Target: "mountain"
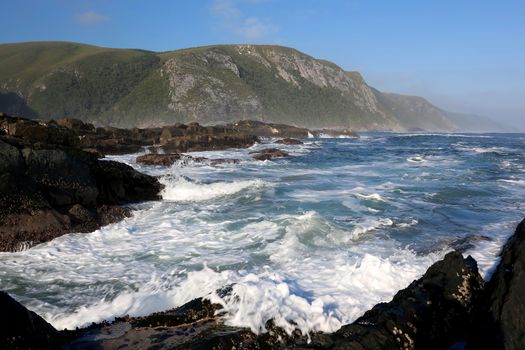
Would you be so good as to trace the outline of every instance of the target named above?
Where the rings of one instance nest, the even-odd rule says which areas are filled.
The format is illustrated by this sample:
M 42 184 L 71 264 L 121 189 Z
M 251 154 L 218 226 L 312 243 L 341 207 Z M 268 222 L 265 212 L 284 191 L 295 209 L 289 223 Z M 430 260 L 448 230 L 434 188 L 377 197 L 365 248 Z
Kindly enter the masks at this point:
M 249 119 L 315 128 L 351 128 L 359 130 L 414 130 L 449 131 L 456 130 L 460 127 L 449 114 L 420 97 L 383 93 L 369 86 L 358 72 L 349 72 L 330 62 L 314 58 L 291 48 L 261 45 L 226 45 L 202 47 L 166 52 L 155 52 L 133 49 L 114 49 L 67 42 L 33 42 L 0 45 L 0 111 L 32 117 L 47 118 L 74 117 L 99 124 L 126 127 L 140 127 L 196 121 L 206 125 Z

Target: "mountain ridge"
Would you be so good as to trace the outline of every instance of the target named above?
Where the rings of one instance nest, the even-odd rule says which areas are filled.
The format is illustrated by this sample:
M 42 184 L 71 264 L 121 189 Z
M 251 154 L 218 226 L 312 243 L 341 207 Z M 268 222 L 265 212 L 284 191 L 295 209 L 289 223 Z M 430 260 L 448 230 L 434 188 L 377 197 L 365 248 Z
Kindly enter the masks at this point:
M 414 130 L 437 131 L 458 131 L 460 127 L 453 114 L 434 106 L 424 98 L 382 92 L 369 86 L 359 72 L 344 70 L 333 62 L 312 57 L 293 48 L 274 45 L 215 45 L 161 52 L 156 52 L 138 49 L 118 49 L 68 42 L 30 42 L 0 45 L 0 110 L 7 113 L 43 118 L 75 117 L 98 124 L 125 127 L 143 127 L 195 121 L 205 124 L 217 124 L 246 119 L 287 124 L 313 128 L 352 128 L 358 130 L 404 131 Z M 461 126 L 464 130 L 468 123 L 463 122 Z

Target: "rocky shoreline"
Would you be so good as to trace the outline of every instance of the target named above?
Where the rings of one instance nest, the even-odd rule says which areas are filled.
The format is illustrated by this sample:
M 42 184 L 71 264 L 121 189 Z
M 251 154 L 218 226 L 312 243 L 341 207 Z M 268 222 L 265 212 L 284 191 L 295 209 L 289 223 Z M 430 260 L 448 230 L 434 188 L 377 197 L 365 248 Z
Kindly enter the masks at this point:
M 471 257 L 464 258 L 459 251 L 452 252 L 430 267 L 424 275 L 396 294 L 391 302 L 378 304 L 355 321 L 330 334 L 318 332 L 303 334 L 298 330 L 288 333 L 269 321 L 266 325 L 267 333 L 255 334 L 248 328 L 231 327 L 225 324 L 221 305 L 208 298 L 195 299 L 177 308 L 143 317 L 126 317 L 80 329 L 69 331 L 56 330 L 37 314 L 28 310 L 5 292 L 0 292 L 0 349 L 46 348 L 87 349 L 129 348 L 134 349 L 268 349 L 272 348 L 337 349 L 523 349 L 525 345 L 525 219 L 501 251 L 501 261 L 489 282 L 485 283 L 479 274 L 476 261 Z M 137 158 L 137 162 L 152 165 L 168 166 L 178 161 L 236 163 L 236 159 L 209 159 L 184 155 L 180 152 L 252 146 L 261 137 L 281 137 L 280 144 L 291 145 L 302 143 L 298 139 L 318 134 L 308 130 L 284 125 L 245 121 L 221 127 L 203 127 L 196 123 L 162 128 L 132 129 L 98 128 L 74 119 L 40 122 L 0 115 L 0 251 L 14 251 L 27 248 L 70 232 L 89 232 L 130 215 L 127 204 L 158 199 L 162 186 L 156 178 L 138 172 L 125 164 L 101 159 L 104 155 L 137 152 L 145 148 L 161 149 L 164 153 L 150 153 Z M 266 160 L 288 156 L 287 152 L 273 147 L 250 153 L 255 159 Z M 235 297 L 230 285 L 216 292 L 219 297 Z M 342 131 L 341 135 L 352 136 Z
M 101 128 L 72 118 L 44 121 L 36 121 L 18 117 L 11 117 L 0 112 L 0 251 L 19 251 L 71 232 L 91 232 L 103 226 L 120 220 L 130 215 L 130 210 L 124 205 L 136 202 L 160 199 L 159 193 L 163 187 L 156 178 L 138 172 L 125 164 L 100 159 L 106 154 L 127 154 L 149 148 L 152 153 L 137 157 L 137 163 L 168 166 L 179 160 L 209 163 L 213 165 L 239 162 L 235 159 L 209 159 L 184 155 L 180 152 L 217 150 L 250 147 L 261 138 L 269 135 L 285 137 L 289 144 L 291 136 L 307 137 L 308 130 L 285 125 L 244 122 L 231 125 L 205 127 L 195 123 L 174 125 L 161 128 L 136 129 Z M 255 154 L 253 158 L 263 160 L 287 156 L 286 152 L 274 149 Z
M 525 264 L 525 220 L 523 220 L 501 252 L 501 262 L 489 282 L 485 283 L 479 274 L 476 261 L 471 257 L 464 258 L 460 252 L 449 252 L 444 259 L 433 264 L 422 277 L 397 293 L 390 302 L 378 304 L 351 324 L 341 327 L 337 332 L 329 334 L 319 332 L 307 334 L 296 331 L 289 334 L 268 321 L 266 333 L 254 334 L 247 328 L 231 327 L 224 324 L 220 304 L 214 304 L 205 298 L 195 299 L 177 308 L 143 317 L 126 317 L 72 331 L 58 331 L 33 312 L 29 311 L 4 292 L 0 292 L 0 347 L 7 349 L 40 348 L 91 349 L 147 349 L 315 349 L 522 349 L 525 342 L 524 314 L 525 298 L 524 268 Z M 232 288 L 227 286 L 217 293 L 223 297 L 232 292 Z

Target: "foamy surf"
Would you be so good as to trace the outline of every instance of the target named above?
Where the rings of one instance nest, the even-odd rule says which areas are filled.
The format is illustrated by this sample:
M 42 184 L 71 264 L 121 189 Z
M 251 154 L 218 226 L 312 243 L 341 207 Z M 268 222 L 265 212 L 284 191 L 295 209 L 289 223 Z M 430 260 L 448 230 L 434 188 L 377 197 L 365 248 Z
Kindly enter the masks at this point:
M 423 274 L 430 265 L 444 256 L 448 248 L 438 244 L 473 234 L 486 235 L 494 240 L 476 242 L 469 252 L 477 259 L 482 273 L 486 279 L 497 260 L 497 253 L 522 216 L 524 145 L 521 138 L 494 136 L 488 139 L 472 135 L 406 137 L 395 134 L 371 134 L 357 140 L 324 139 L 296 147 L 286 146 L 295 156 L 288 161 L 270 162 L 252 161 L 251 151 L 272 147 L 267 144 L 259 144 L 247 149 L 201 152 L 191 156 L 240 159 L 240 163 L 217 167 L 197 163 L 171 167 L 155 167 L 136 164 L 134 155 L 113 156 L 107 158 L 124 162 L 148 174 L 160 176 L 166 186 L 162 201 L 135 205 L 133 217 L 88 234 L 70 234 L 19 253 L 0 253 L 0 288 L 13 295 L 32 310 L 42 315 L 58 328 L 73 328 L 125 315 L 139 316 L 176 307 L 196 297 L 207 297 L 223 305 L 225 323 L 264 333 L 267 320 L 273 319 L 287 331 L 298 328 L 304 333 L 317 330 L 330 332 L 355 319 L 378 302 L 389 301 L 396 292 Z M 458 146 L 468 148 L 496 148 L 502 152 L 480 153 L 458 150 Z M 233 284 L 231 295 L 217 299 L 214 290 Z
M 232 182 L 219 182 L 207 184 L 203 183 L 193 182 L 183 177 L 178 176 L 176 177 L 166 177 L 161 180 L 165 187 L 161 194 L 164 200 L 180 202 L 200 202 L 233 195 L 247 189 L 260 189 L 267 185 L 263 180 L 251 180 Z

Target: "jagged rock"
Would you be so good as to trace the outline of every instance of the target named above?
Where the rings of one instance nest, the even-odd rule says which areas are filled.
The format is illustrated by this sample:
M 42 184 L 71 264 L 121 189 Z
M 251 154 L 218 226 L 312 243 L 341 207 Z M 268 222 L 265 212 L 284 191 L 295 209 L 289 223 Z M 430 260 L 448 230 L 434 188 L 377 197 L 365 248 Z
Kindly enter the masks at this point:
M 270 160 L 274 158 L 280 158 L 287 157 L 289 156 L 288 152 L 279 149 L 273 148 L 269 148 L 258 151 L 250 152 L 250 154 L 253 154 L 253 158 L 257 160 L 263 161 L 266 160 Z
M 114 207 L 132 202 L 159 199 L 158 194 L 162 187 L 157 179 L 137 172 L 128 165 L 111 161 L 100 161 L 94 155 L 66 145 L 61 141 L 57 144 L 45 143 L 41 140 L 50 140 L 56 132 L 56 128 L 63 128 L 67 133 L 67 128 L 52 123 L 48 125 L 38 124 L 40 135 L 36 143 L 25 133 L 0 136 L 0 251 L 8 251 L 24 249 L 36 244 L 47 241 L 69 232 L 90 232 L 105 224 L 119 220 L 129 215 L 129 209 Z M 32 124 L 16 117 L 15 124 Z M 4 117 L 10 124 L 12 118 Z M 47 130 L 50 134 L 45 136 Z
M 344 326 L 334 334 L 312 333 L 308 336 L 296 331 L 288 334 L 268 320 L 266 327 L 268 332 L 257 335 L 246 328 L 232 327 L 223 324 L 221 316 L 221 307 L 201 298 L 196 299 L 178 308 L 144 317 L 121 319 L 110 325 L 103 325 L 80 332 L 80 339 L 69 345 L 71 349 L 90 347 L 105 349 L 124 347 L 135 349 L 145 348 L 168 349 L 269 349 L 277 348 L 352 349 L 446 349 L 458 341 L 465 339 L 471 315 L 470 311 L 482 288 L 483 282 L 477 270 L 476 262 L 470 257 L 464 259 L 460 253 L 453 252 L 429 268 L 425 275 L 411 284 L 405 289 L 397 293 L 391 302 L 378 304 L 352 324 Z M 97 334 L 113 334 L 105 339 L 93 340 Z M 231 291 L 231 287 L 217 292 L 223 296 Z
M 474 259 L 470 257 L 464 259 L 460 253 L 453 252 L 446 255 L 444 259 L 432 265 L 422 277 L 397 293 L 391 302 L 378 304 L 350 325 L 344 326 L 335 334 L 340 339 L 335 339 L 336 349 L 446 349 L 458 341 L 466 339 L 472 310 L 474 303 L 479 297 L 484 283 L 478 272 L 477 265 Z
M 511 236 L 503 248 L 501 255 L 501 260 L 487 286 L 483 297 L 478 304 L 478 309 L 476 315 L 477 322 L 474 326 L 468 345 L 468 349 L 503 349 L 512 350 L 525 349 L 525 219 L 518 226 L 513 236 Z
M 140 156 L 136 158 L 136 162 L 140 164 L 150 165 L 154 165 L 169 166 L 173 164 L 177 161 L 181 159 L 182 155 L 178 153 L 172 153 L 168 154 L 148 154 Z
M 197 133 L 195 127 L 188 131 L 189 134 L 181 137 L 177 137 L 172 139 L 160 147 L 167 153 L 190 152 L 198 151 L 221 150 L 232 148 L 246 148 L 250 147 L 258 141 L 257 137 L 252 135 L 238 134 L 232 134 L 226 133 L 224 134 L 212 135 Z
M 286 139 L 282 139 L 275 141 L 276 144 L 293 145 L 299 145 L 304 143 L 300 140 L 295 139 L 291 138 L 284 138 Z
M 235 164 L 239 163 L 239 159 L 228 159 L 224 158 L 210 159 L 203 157 L 193 157 L 177 153 L 172 153 L 170 154 L 148 154 L 137 157 L 136 160 L 137 163 L 149 165 L 170 166 L 177 161 L 182 161 L 180 165 L 185 165 L 186 163 L 191 162 L 206 163 L 213 166 L 221 164 Z
M 255 135 L 259 137 L 272 137 L 295 138 L 307 138 L 309 134 L 309 130 L 305 128 L 298 127 L 282 124 L 266 123 L 258 121 L 250 120 L 243 120 L 226 126 L 233 128 L 238 131 L 243 133 Z
M 56 329 L 35 313 L 26 309 L 25 307 L 9 296 L 6 292 L 0 291 L 0 348 L 5 350 L 14 349 L 59 349 L 63 341 L 60 334 Z
M 328 135 L 335 138 L 342 136 L 345 137 L 359 137 L 358 133 L 352 130 L 348 129 L 321 129 L 319 130 L 313 130 L 312 133 L 314 137 L 318 137 L 322 135 L 320 134 Z

